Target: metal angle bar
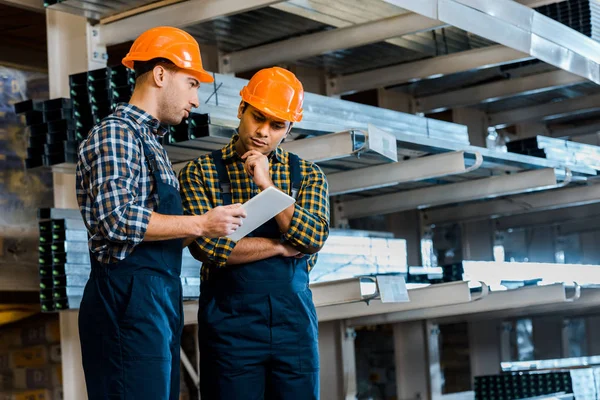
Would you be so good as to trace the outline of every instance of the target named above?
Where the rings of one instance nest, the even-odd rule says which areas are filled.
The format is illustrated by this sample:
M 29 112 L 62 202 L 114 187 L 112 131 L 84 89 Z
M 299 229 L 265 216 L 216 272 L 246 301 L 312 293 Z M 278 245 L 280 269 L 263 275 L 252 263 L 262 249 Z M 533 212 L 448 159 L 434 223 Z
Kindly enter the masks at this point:
M 385 187 L 404 182 L 411 182 L 469 172 L 480 167 L 484 160 L 478 152 L 473 166 L 466 167 L 465 152 L 450 152 L 418 158 L 396 163 L 358 169 L 328 175 L 329 191 L 331 196 Z
M 427 319 L 439 319 L 455 317 L 459 320 L 467 320 L 473 315 L 480 314 L 492 319 L 496 313 L 512 310 L 516 311 L 524 309 L 529 310 L 533 313 L 536 307 L 561 304 L 575 304 L 570 302 L 564 284 L 555 284 L 546 286 L 532 286 L 506 291 L 492 292 L 476 301 L 456 305 L 444 304 L 436 308 L 429 308 L 425 310 L 414 310 L 403 312 L 398 312 L 366 317 L 350 319 L 347 323 L 351 326 L 368 325 L 376 325 Z
M 446 284 L 438 284 L 416 289 L 412 289 L 408 291 L 410 301 L 402 303 L 383 303 L 379 300 L 372 300 L 368 304 L 364 302 L 356 303 L 350 303 L 317 307 L 317 314 L 319 322 L 347 319 L 363 316 L 382 314 L 397 312 L 407 312 L 411 310 L 423 310 L 450 304 L 467 303 L 472 301 L 471 293 L 467 282 L 457 282 Z
M 448 207 L 424 211 L 424 217 L 427 224 L 442 224 L 463 221 L 494 218 L 509 215 L 513 215 L 578 206 L 600 202 L 600 185 L 589 185 L 591 186 L 576 187 L 518 196 L 495 200 L 478 204 L 473 204 L 468 207 Z
M 540 169 L 502 176 L 497 176 L 456 183 L 434 186 L 373 197 L 343 202 L 343 213 L 345 218 L 356 218 L 373 215 L 379 215 L 421 208 L 426 208 L 446 204 L 458 203 L 502 196 L 536 190 L 543 190 L 557 187 L 557 179 L 554 169 Z
M 311 284 L 310 286 L 315 307 L 324 307 L 345 304 L 349 304 L 356 305 L 361 302 L 374 298 L 377 294 L 376 284 L 374 277 L 366 277 L 362 278 L 356 278 Z M 184 316 L 185 324 L 193 324 L 197 323 L 197 318 L 198 302 L 188 302 L 184 304 Z M 457 288 L 450 292 L 456 297 Z M 363 286 L 366 282 L 367 286 Z
M 376 69 L 364 72 L 336 77 L 331 80 L 331 94 L 343 94 L 358 91 L 416 81 L 470 70 L 488 68 L 515 62 L 529 60 L 533 58 L 528 54 L 502 46 L 491 46 L 437 57 L 429 59 Z
M 584 112 L 590 112 L 600 109 L 600 94 L 588 96 L 582 96 L 566 100 L 512 110 L 497 113 L 489 114 L 489 125 L 500 128 L 524 122 L 544 120 L 552 117 L 556 118 Z
M 226 72 L 237 72 L 275 64 L 285 61 L 293 61 L 327 53 L 335 50 L 351 48 L 382 41 L 391 38 L 439 28 L 446 25 L 442 23 L 414 13 L 409 13 L 364 23 L 302 36 L 228 54 L 223 57 L 223 65 Z
M 353 155 L 366 148 L 366 136 L 364 132 L 360 131 L 345 131 L 321 136 L 317 137 L 285 142 L 280 146 L 285 150 L 296 154 L 300 157 L 315 162 L 322 162 L 328 160 L 332 160 Z
M 493 102 L 511 97 L 534 94 L 555 89 L 569 86 L 584 82 L 586 79 L 566 71 L 559 70 L 546 73 L 514 79 L 504 80 L 497 82 L 439 94 L 424 97 L 416 99 L 417 109 L 421 112 L 441 111 L 451 108 L 463 107 L 476 104 Z
M 156 26 L 168 26 L 183 27 L 207 21 L 272 5 L 281 0 L 191 0 L 164 7 L 107 24 L 99 26 L 101 42 L 105 45 L 113 45 L 133 40 L 141 33 Z

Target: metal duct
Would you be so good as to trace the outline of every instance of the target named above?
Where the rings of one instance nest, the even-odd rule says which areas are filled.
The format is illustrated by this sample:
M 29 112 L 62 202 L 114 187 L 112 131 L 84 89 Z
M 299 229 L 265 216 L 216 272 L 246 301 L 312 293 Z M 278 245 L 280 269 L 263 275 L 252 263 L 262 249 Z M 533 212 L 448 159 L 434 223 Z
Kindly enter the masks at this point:
M 512 0 L 496 0 L 492 2 L 485 0 L 425 0 L 418 2 L 407 0 L 383 0 L 390 3 L 452 25 L 527 54 L 555 66 L 600 84 L 600 44 L 573 29 Z

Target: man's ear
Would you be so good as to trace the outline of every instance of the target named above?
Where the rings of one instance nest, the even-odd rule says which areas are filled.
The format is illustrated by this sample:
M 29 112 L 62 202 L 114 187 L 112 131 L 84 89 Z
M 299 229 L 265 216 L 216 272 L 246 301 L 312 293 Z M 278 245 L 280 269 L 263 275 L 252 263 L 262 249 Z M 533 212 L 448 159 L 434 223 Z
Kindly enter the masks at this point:
M 153 69 L 152 71 L 154 82 L 158 87 L 163 87 L 165 84 L 166 79 L 167 71 L 164 67 L 160 65 L 156 65 Z
M 240 119 L 242 118 L 242 116 L 244 109 L 244 101 L 241 101 L 239 107 L 238 106 L 238 111 L 237 118 Z

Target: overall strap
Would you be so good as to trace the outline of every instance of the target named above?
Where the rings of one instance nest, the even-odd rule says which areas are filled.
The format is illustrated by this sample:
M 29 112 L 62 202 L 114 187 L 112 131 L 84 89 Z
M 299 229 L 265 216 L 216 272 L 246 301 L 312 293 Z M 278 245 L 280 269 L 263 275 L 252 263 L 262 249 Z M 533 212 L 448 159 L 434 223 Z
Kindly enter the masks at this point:
M 222 154 L 220 149 L 212 151 L 212 155 L 214 162 L 215 167 L 217 171 L 221 192 L 224 205 L 228 205 L 232 204 L 232 200 L 231 185 L 228 173 L 225 165 L 222 158 Z
M 295 154 L 291 153 L 288 153 L 289 155 L 290 179 L 291 183 L 291 196 L 296 200 L 302 183 L 302 177 L 299 157 Z

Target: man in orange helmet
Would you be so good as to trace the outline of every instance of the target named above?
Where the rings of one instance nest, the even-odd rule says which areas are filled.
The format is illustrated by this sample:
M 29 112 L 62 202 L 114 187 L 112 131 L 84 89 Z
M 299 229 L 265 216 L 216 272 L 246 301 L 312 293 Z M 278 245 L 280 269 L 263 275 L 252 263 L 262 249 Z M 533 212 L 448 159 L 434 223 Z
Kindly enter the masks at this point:
M 308 274 L 329 234 L 329 210 L 327 180 L 318 166 L 278 147 L 290 131 L 293 123 L 301 120 L 304 91 L 300 82 L 290 71 L 275 67 L 258 71 L 242 90 L 238 114 L 240 121 L 238 132 L 226 147 L 192 161 L 182 170 L 179 177 L 185 213 L 200 215 L 217 206 L 245 202 L 264 189 L 274 187 L 296 198 L 297 202 L 241 240 L 200 238 L 190 245 L 191 253 L 203 260 L 201 292 L 198 315 L 199 327 L 202 399 L 215 400 L 250 399 L 318 399 L 319 393 L 318 325 L 310 289 Z
M 214 78 L 203 69 L 199 45 L 188 33 L 171 27 L 158 27 L 143 33 L 133 44 L 122 64 L 136 71 L 136 86 L 128 104 L 118 104 L 113 114 L 101 121 L 81 144 L 77 170 L 77 198 L 89 235 L 89 247 L 92 270 L 84 292 L 79 315 L 79 328 L 84 370 L 89 399 L 164 399 L 177 400 L 180 395 L 180 337 L 183 329 L 181 273 L 183 240 L 201 237 L 217 238 L 232 233 L 240 224 L 245 212 L 237 205 L 216 208 L 197 216 L 183 216 L 178 181 L 165 151 L 157 139 L 166 132 L 162 124 L 179 124 L 199 103 L 197 92 L 200 82 L 212 82 Z

